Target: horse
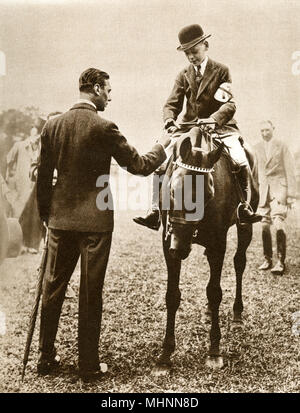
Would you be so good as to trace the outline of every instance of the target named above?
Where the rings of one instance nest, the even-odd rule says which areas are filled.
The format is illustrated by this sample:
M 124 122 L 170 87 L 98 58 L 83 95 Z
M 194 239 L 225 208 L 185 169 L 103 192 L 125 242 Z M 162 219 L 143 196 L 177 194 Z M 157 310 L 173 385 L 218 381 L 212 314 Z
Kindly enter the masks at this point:
M 188 257 L 193 243 L 204 246 L 210 269 L 210 276 L 206 291 L 208 302 L 206 313 L 211 323 L 210 328 L 210 345 L 205 364 L 208 368 L 217 369 L 222 368 L 224 364 L 220 349 L 221 333 L 219 323 L 219 308 L 222 298 L 222 290 L 220 284 L 223 262 L 226 250 L 226 242 L 228 229 L 235 224 L 237 228 L 237 248 L 234 258 L 234 266 L 236 278 L 236 293 L 233 308 L 233 326 L 241 328 L 243 323 L 242 279 L 246 264 L 246 251 L 252 239 L 252 224 L 239 224 L 237 210 L 240 200 L 238 195 L 237 184 L 231 162 L 222 143 L 212 146 L 211 134 L 208 128 L 201 126 L 183 134 L 174 147 L 173 154 L 168 164 L 166 172 L 162 182 L 161 199 L 160 205 L 163 225 L 163 250 L 168 273 L 168 277 L 166 297 L 167 317 L 166 329 L 161 353 L 152 371 L 154 375 L 163 375 L 168 373 L 172 367 L 171 356 L 175 349 L 175 317 L 180 304 L 181 296 L 179 285 L 181 261 Z M 200 216 L 187 220 L 187 211 L 185 206 L 176 209 L 178 186 L 184 189 L 184 180 L 188 175 L 191 179 L 190 194 L 195 200 L 196 184 L 196 178 L 201 175 L 204 189 L 204 217 Z M 251 199 L 251 205 L 254 211 L 258 205 L 258 193 L 252 182 Z M 162 208 L 162 199 L 166 193 L 169 197 L 169 208 Z M 255 160 L 246 152 L 249 163 L 255 176 Z

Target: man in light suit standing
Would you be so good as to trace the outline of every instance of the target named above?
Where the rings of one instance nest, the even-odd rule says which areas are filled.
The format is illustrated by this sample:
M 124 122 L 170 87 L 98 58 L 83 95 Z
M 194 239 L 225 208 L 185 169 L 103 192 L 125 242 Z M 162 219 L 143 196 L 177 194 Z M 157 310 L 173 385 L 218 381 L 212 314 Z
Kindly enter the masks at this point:
M 274 127 L 271 121 L 268 120 L 261 123 L 261 134 L 263 139 L 255 147 L 258 163 L 259 195 L 260 193 L 259 211 L 264 217 L 262 220 L 262 234 L 264 261 L 259 268 L 261 270 L 267 270 L 271 268 L 271 272 L 275 274 L 282 275 L 285 269 L 286 247 L 286 233 L 284 224 L 287 214 L 288 209 L 296 199 L 296 178 L 293 158 L 286 144 L 280 140 L 273 137 Z M 272 243 L 271 230 L 270 226 L 273 222 L 276 230 L 277 254 L 278 261 L 272 269 Z

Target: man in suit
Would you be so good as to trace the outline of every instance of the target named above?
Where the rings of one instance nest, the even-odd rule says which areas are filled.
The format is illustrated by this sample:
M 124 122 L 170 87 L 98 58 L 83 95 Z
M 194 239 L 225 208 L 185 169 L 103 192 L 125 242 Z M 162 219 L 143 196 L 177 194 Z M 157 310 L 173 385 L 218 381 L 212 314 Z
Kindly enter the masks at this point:
M 61 310 L 67 285 L 81 255 L 81 277 L 79 297 L 79 322 L 78 329 L 79 375 L 85 380 L 97 378 L 100 374 L 98 347 L 102 310 L 102 291 L 110 250 L 113 227 L 113 205 L 99 202 L 103 190 L 111 196 L 108 182 L 99 187 L 98 178 L 109 176 L 112 156 L 123 167 L 133 174 L 149 175 L 166 159 L 165 149 L 170 140 L 166 135 L 146 155 L 140 156 L 134 147 L 130 145 L 114 123 L 99 116 L 96 111 L 104 111 L 110 99 L 111 88 L 108 74 L 97 69 L 91 68 L 82 73 L 79 80 L 80 100 L 67 112 L 47 122 L 41 135 L 41 155 L 37 181 L 37 197 L 40 215 L 49 227 L 48 252 L 43 290 L 40 331 L 38 373 L 43 375 L 48 374 L 58 362 L 54 345 Z M 53 171 L 57 169 L 57 183 L 52 187 Z
M 19 218 L 28 200 L 33 188 L 33 184 L 30 178 L 30 169 L 32 160 L 35 158 L 37 153 L 39 153 L 39 134 L 37 128 L 33 126 L 28 137 L 24 140 L 16 142 L 7 155 L 7 179 L 10 183 L 14 182 L 15 194 L 13 205 L 13 217 Z
M 260 221 L 262 217 L 254 213 L 249 206 L 250 196 L 249 176 L 250 172 L 245 152 L 239 141 L 240 135 L 236 122 L 233 118 L 236 108 L 231 89 L 231 78 L 228 67 L 207 57 L 208 43 L 206 39 L 211 35 L 206 35 L 198 24 L 194 24 L 184 27 L 178 34 L 180 45 L 177 50 L 184 52 L 190 64 L 180 72 L 176 78 L 173 89 L 163 109 L 164 128 L 170 133 L 174 133 L 180 129 L 176 121 L 186 102 L 186 111 L 182 117 L 182 122 L 192 122 L 203 121 L 209 123 L 211 128 L 215 128 L 220 135 L 227 136 L 223 141 L 229 149 L 231 156 L 239 171 L 237 175 L 241 189 L 238 191 L 241 197 L 241 208 L 239 208 L 240 223 L 252 223 Z M 160 225 L 159 202 L 159 187 L 156 183 L 160 180 L 154 175 L 153 184 L 152 211 L 145 217 L 134 217 L 135 222 L 155 230 L 159 229 Z
M 264 216 L 262 223 L 262 235 L 264 260 L 259 270 L 267 270 L 271 268 L 271 273 L 282 275 L 285 269 L 286 245 L 286 234 L 284 224 L 288 209 L 296 199 L 296 177 L 293 158 L 286 144 L 280 140 L 273 137 L 274 127 L 271 121 L 268 120 L 261 123 L 261 134 L 263 139 L 255 147 L 258 163 L 259 195 L 259 210 Z M 273 223 L 276 230 L 277 254 L 277 262 L 272 269 L 272 250 L 271 223 Z

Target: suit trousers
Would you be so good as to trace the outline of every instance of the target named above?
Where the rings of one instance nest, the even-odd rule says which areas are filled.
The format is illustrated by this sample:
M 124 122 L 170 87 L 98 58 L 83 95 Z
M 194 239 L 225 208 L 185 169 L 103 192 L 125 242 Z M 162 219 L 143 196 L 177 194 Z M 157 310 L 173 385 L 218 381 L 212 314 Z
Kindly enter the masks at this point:
M 99 368 L 99 355 L 98 350 L 102 313 L 102 292 L 111 244 L 112 232 L 105 232 L 101 233 L 69 231 L 54 229 L 49 229 L 48 252 L 43 287 L 43 293 L 41 315 L 39 349 L 43 358 L 52 357 L 61 310 L 65 295 L 66 287 L 81 255 L 81 272 L 79 298 L 78 341 L 79 363 L 79 368 L 83 370 L 94 370 Z
M 272 199 L 270 195 L 270 190 L 267 196 L 267 199 L 264 206 L 259 208 L 258 210 L 261 215 L 263 215 L 262 224 L 265 225 L 270 225 L 273 223 L 276 230 L 280 230 L 280 229 L 284 230 L 285 228 L 284 222 L 287 217 L 287 213 L 288 209 L 287 205 L 280 204 L 277 199 Z

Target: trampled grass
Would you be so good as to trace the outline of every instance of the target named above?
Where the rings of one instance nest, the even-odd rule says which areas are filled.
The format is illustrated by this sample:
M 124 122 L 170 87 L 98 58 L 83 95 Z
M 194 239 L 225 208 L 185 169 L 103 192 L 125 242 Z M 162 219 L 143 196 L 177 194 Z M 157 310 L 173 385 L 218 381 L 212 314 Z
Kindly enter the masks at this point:
M 166 377 L 153 377 L 150 372 L 160 352 L 166 322 L 165 298 L 167 275 L 161 244 L 161 234 L 136 225 L 131 220 L 135 213 L 116 213 L 116 222 L 110 259 L 104 289 L 104 307 L 100 345 L 101 361 L 106 362 L 109 368 L 107 375 L 99 383 L 85 384 L 77 378 L 73 366 L 77 359 L 77 323 L 78 299 L 65 299 L 57 339 L 58 351 L 61 357 L 61 366 L 56 374 L 44 377 L 37 376 L 36 371 L 39 318 L 37 323 L 25 379 L 20 388 L 19 381 L 30 312 L 34 299 L 36 272 L 41 256 L 28 255 L 6 260 L 2 266 L 0 280 L 1 292 L 0 311 L 6 315 L 6 333 L 0 336 L 0 391 L 6 393 L 18 392 L 47 393 L 99 392 L 135 393 L 184 392 L 300 392 L 300 355 L 299 336 L 292 333 L 292 314 L 300 310 L 299 297 L 300 268 L 299 245 L 300 237 L 294 216 L 288 220 L 288 248 L 287 259 L 288 271 L 283 277 L 273 276 L 269 271 L 262 273 L 257 270 L 262 258 L 260 226 L 256 224 L 252 243 L 248 250 L 248 260 L 243 283 L 244 313 L 245 326 L 243 332 L 232 332 L 230 328 L 235 289 L 235 277 L 232 262 L 236 244 L 235 228 L 230 229 L 222 278 L 223 298 L 220 309 L 222 337 L 221 345 L 224 358 L 224 368 L 218 372 L 208 370 L 204 365 L 208 344 L 209 330 L 202 317 L 206 302 L 205 290 L 208 279 L 208 266 L 202 247 L 194 246 L 191 255 L 182 265 L 181 280 L 182 302 L 177 314 L 176 332 L 177 346 L 173 359 L 174 364 L 171 374 Z M 78 297 L 79 272 L 78 268 L 72 278 L 71 283 Z

